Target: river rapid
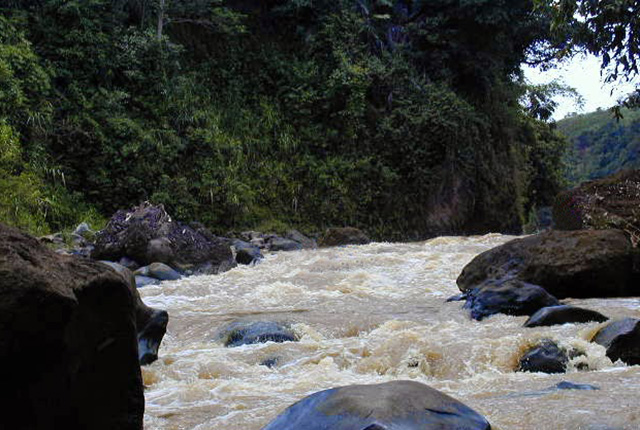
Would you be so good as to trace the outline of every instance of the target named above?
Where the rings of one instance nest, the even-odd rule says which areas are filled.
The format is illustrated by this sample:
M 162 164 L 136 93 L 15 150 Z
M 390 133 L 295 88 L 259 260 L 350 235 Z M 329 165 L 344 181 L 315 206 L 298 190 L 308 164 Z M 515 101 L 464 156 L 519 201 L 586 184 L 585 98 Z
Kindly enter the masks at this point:
M 445 303 L 446 298 L 459 293 L 455 280 L 465 264 L 478 254 L 513 238 L 493 234 L 473 237 L 442 237 L 419 243 L 382 243 L 267 255 L 260 265 L 238 267 L 221 275 L 192 277 L 139 289 L 146 304 L 169 311 L 170 322 L 156 362 L 143 368 L 146 401 L 145 430 L 171 430 L 186 429 L 259 430 L 293 402 L 319 390 L 352 384 L 371 384 L 406 378 L 419 381 L 451 395 L 487 417 L 494 428 L 502 430 L 640 430 L 640 367 L 611 362 L 601 347 L 588 341 L 601 324 L 593 323 L 523 329 L 524 317 L 496 315 L 479 322 L 471 320 L 460 302 Z M 238 319 L 289 322 L 301 341 L 225 348 L 216 337 L 221 327 Z M 514 372 L 519 358 L 527 347 L 544 337 L 584 351 L 587 355 L 573 359 L 567 374 L 553 375 Z M 640 302 L 638 298 L 570 300 L 564 302 L 593 309 L 613 318 L 630 316 L 640 319 Z M 562 380 L 599 386 L 599 391 L 547 390 Z M 259 363 L 268 359 L 278 360 L 273 369 Z M 587 364 L 590 371 L 577 370 Z

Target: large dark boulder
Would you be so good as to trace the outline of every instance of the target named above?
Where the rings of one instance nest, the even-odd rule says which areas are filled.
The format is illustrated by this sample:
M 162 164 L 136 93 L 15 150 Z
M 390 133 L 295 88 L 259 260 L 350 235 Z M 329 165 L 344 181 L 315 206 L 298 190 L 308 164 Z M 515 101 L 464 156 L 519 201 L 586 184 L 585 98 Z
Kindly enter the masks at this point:
M 138 358 L 136 323 L 136 297 L 122 277 L 101 263 L 76 257 L 60 256 L 32 237 L 0 224 L 0 378 L 3 384 L 2 422 L 12 424 L 6 428 L 47 430 L 62 429 L 142 429 L 144 409 L 143 385 Z
M 560 373 L 565 373 L 569 362 L 569 357 L 566 350 L 559 347 L 555 342 L 548 340 L 544 340 L 539 344 L 527 350 L 520 360 L 518 370 L 524 372 Z
M 394 430 L 411 430 L 438 429 L 443 430 L 490 430 L 491 426 L 485 418 L 462 403 L 426 385 L 412 381 L 394 381 L 375 385 L 354 385 L 317 392 L 291 405 L 262 430 Z
M 321 239 L 319 246 L 323 247 L 327 247 L 347 245 L 362 245 L 370 243 L 371 241 L 365 233 L 358 229 L 351 227 L 344 227 L 340 228 L 328 228 Z
M 235 264 L 230 247 L 226 240 L 217 237 L 201 226 L 192 227 L 173 220 L 167 213 L 162 205 L 153 205 L 146 202 L 129 210 L 120 210 L 111 218 L 105 229 L 97 233 L 95 247 L 91 255 L 93 259 L 116 261 L 123 257 L 128 257 L 143 265 L 159 262 L 186 271 L 196 271 L 200 268 L 205 268 L 208 273 L 216 273 L 232 268 Z
M 625 230 L 633 234 L 640 232 L 640 174 L 640 170 L 629 170 L 617 173 L 611 176 L 584 183 L 577 187 L 559 194 L 556 199 L 553 209 L 553 216 L 556 228 L 566 230 L 591 229 L 618 229 Z
M 605 347 L 607 356 L 614 362 L 619 359 L 629 365 L 640 365 L 640 319 L 630 318 L 626 318 L 611 323 L 602 328 L 594 337 L 592 341 Z
M 579 298 L 633 296 L 640 295 L 640 285 L 638 277 L 633 268 L 633 251 L 631 243 L 623 231 L 617 230 L 608 230 L 556 231 L 552 230 L 543 233 L 511 241 L 478 255 L 464 268 L 457 280 L 459 289 L 465 292 L 491 280 L 515 279 L 541 286 L 551 294 L 558 298 L 574 297 Z
M 234 347 L 259 343 L 274 342 L 279 343 L 293 341 L 297 341 L 298 337 L 288 325 L 272 321 L 235 321 L 222 328 L 218 334 L 218 338 L 223 342 L 226 347 Z
M 235 261 L 239 264 L 247 265 L 256 264 L 264 258 L 259 247 L 250 243 L 240 240 L 233 241 L 233 246 L 236 252 Z
M 524 327 L 528 327 L 549 326 L 570 323 L 604 322 L 609 318 L 596 311 L 567 305 L 545 307 L 539 310 L 534 314 L 524 323 Z
M 117 263 L 103 261 L 101 262 L 111 268 L 123 278 L 135 299 L 136 315 L 136 326 L 138 345 L 138 355 L 140 364 L 145 365 L 157 360 L 159 347 L 166 332 L 169 317 L 166 311 L 149 307 L 142 301 L 137 289 L 139 287 L 138 278 L 127 268 Z
M 549 294 L 542 288 L 536 285 L 526 283 L 516 280 L 509 280 L 498 282 L 490 282 L 467 292 L 464 308 L 470 310 L 472 318 L 479 320 L 491 315 L 499 313 L 518 316 L 523 315 L 532 315 L 540 309 L 549 306 L 555 306 L 559 304 L 558 300 Z

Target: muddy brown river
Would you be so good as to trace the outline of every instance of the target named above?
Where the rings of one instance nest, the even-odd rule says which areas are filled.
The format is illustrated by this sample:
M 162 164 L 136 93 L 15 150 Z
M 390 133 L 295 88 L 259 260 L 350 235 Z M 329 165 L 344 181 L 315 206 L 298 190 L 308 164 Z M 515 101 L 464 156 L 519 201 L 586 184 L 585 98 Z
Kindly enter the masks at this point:
M 495 234 L 475 237 L 442 237 L 419 243 L 375 243 L 371 245 L 271 254 L 255 267 L 242 266 L 218 276 L 193 277 L 139 289 L 144 301 L 150 306 L 167 309 L 171 320 L 156 362 L 143 368 L 146 403 L 145 430 L 259 430 L 289 405 L 316 391 L 344 385 L 377 383 L 400 379 L 423 382 L 458 399 L 485 416 L 496 430 L 640 430 L 640 367 L 610 362 L 603 347 L 588 341 L 601 324 L 593 323 L 523 329 L 524 317 L 496 315 L 479 322 L 471 320 L 460 302 L 445 303 L 445 299 L 459 292 L 454 281 L 464 266 L 477 254 L 512 238 Z M 289 322 L 301 341 L 225 348 L 216 337 L 221 327 L 236 320 Z M 513 371 L 524 349 L 545 337 L 580 350 L 587 354 L 571 360 L 567 374 L 558 375 L 523 373 Z M 565 302 L 599 311 L 609 317 L 640 317 L 639 298 L 566 300 Z M 546 390 L 561 381 L 600 386 L 598 391 Z M 278 364 L 270 369 L 260 362 L 276 359 Z

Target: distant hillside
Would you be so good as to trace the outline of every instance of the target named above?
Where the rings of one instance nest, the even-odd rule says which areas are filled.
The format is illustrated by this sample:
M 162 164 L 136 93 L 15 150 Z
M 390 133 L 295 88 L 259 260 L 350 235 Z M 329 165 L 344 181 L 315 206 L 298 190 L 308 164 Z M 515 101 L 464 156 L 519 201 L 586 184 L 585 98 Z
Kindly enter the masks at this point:
M 617 122 L 609 110 L 600 110 L 592 113 L 573 116 L 557 122 L 558 130 L 568 138 L 570 145 L 566 155 L 567 171 L 566 176 L 571 186 L 584 181 L 601 177 L 611 174 L 623 169 L 640 168 L 640 110 L 623 110 L 624 118 Z

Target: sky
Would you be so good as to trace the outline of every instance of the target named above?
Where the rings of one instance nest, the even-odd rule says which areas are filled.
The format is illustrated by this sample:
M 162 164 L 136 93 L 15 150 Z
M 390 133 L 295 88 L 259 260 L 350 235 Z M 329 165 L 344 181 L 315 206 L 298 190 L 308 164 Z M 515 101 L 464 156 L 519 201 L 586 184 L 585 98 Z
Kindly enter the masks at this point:
M 603 79 L 600 75 L 600 59 L 592 55 L 580 55 L 564 63 L 557 68 L 543 72 L 535 68 L 524 67 L 525 75 L 530 82 L 536 84 L 544 84 L 556 79 L 576 89 L 584 99 L 584 104 L 582 108 L 576 105 L 574 100 L 566 98 L 557 98 L 558 106 L 553 118 L 558 121 L 571 112 L 583 113 L 595 111 L 599 108 L 605 109 L 615 105 L 618 98 L 633 91 L 636 84 L 640 84 L 640 78 L 631 83 L 605 84 Z

